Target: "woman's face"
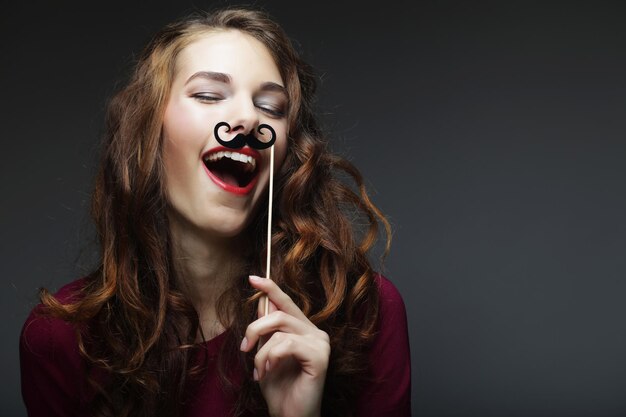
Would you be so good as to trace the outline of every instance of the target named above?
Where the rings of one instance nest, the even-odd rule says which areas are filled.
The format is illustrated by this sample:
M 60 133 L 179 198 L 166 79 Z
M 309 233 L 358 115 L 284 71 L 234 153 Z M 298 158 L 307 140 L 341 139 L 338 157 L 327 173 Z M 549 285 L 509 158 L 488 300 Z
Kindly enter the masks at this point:
M 231 237 L 240 233 L 249 222 L 267 187 L 269 179 L 270 149 L 256 150 L 247 145 L 240 149 L 223 148 L 214 137 L 214 127 L 222 121 L 228 123 L 232 129 L 221 128 L 218 136 L 223 140 L 229 140 L 237 134 L 254 132 L 258 138 L 270 138 L 266 128 L 257 133 L 259 124 L 269 124 L 277 134 L 274 146 L 276 172 L 284 159 L 287 146 L 287 115 L 288 101 L 285 86 L 275 62 L 265 46 L 253 37 L 236 30 L 227 30 L 206 33 L 183 49 L 177 58 L 177 68 L 163 122 L 164 160 L 167 192 L 173 216 L 172 220 L 220 237 Z

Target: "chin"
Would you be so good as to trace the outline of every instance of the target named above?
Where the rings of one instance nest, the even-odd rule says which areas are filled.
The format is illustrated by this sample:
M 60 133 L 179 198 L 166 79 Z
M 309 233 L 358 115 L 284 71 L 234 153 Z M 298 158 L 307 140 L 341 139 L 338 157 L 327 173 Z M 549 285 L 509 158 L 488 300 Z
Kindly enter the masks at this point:
M 179 232 L 175 233 L 181 238 L 184 238 L 185 234 L 225 239 L 234 238 L 243 233 L 249 223 L 247 213 L 231 213 L 213 209 L 214 212 L 212 216 L 208 217 L 203 216 L 199 218 L 191 213 L 187 213 L 183 210 L 178 210 L 171 205 L 168 213 L 171 227 Z
M 205 228 L 204 229 L 208 235 L 209 234 L 214 237 L 217 237 L 227 239 L 235 238 L 239 236 L 246 230 L 244 226 L 236 227 L 228 227 L 221 226 L 217 227 L 213 227 Z
M 199 227 L 206 232 L 206 233 L 216 237 L 225 238 L 234 238 L 241 235 L 246 232 L 248 225 L 251 223 L 245 218 L 241 218 L 237 216 L 237 218 L 230 218 L 227 216 L 223 216 L 216 221 L 216 219 L 212 219 L 212 221 L 205 223 Z

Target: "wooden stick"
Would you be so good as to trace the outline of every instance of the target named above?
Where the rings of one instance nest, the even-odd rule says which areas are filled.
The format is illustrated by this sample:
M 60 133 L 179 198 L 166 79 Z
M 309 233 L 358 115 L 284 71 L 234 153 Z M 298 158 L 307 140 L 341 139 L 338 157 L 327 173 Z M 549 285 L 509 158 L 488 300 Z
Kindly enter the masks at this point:
M 268 211 L 267 236 L 267 240 L 266 273 L 266 278 L 270 279 L 271 242 L 271 232 L 273 204 L 273 190 L 274 168 L 274 146 L 270 146 L 270 166 L 269 189 L 268 196 L 269 194 Z M 264 316 L 269 315 L 269 300 L 266 294 L 264 297 Z

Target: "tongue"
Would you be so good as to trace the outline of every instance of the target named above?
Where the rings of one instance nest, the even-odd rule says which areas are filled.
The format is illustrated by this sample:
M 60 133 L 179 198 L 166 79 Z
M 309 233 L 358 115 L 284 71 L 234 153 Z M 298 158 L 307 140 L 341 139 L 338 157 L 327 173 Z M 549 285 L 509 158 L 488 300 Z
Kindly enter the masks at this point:
M 223 181 L 227 184 L 232 186 L 239 187 L 239 184 L 235 176 L 231 175 L 230 173 L 224 172 L 221 175 Z

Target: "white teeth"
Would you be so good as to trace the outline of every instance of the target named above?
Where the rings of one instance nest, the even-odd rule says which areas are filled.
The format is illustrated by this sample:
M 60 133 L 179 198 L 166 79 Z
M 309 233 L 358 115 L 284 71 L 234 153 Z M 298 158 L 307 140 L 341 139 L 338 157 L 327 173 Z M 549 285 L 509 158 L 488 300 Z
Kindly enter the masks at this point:
M 256 165 L 256 160 L 251 156 L 246 155 L 238 152 L 226 151 L 220 151 L 209 155 L 205 157 L 205 161 L 216 161 L 225 157 L 237 161 L 244 163 L 249 164 L 250 171 L 255 169 Z

